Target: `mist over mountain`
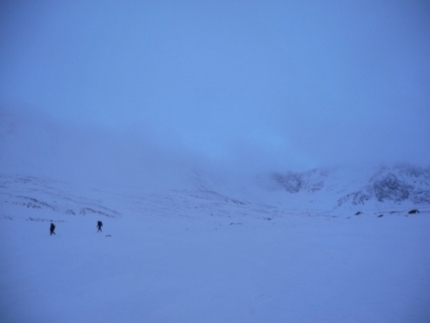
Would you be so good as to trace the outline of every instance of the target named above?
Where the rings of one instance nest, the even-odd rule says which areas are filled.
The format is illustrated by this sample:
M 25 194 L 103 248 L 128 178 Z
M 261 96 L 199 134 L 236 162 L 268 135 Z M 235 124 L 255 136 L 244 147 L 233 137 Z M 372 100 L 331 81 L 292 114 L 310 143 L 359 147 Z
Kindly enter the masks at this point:
M 30 110 L 20 111 L 16 113 L 12 110 L 2 109 L 0 117 L 0 165 L 2 172 L 65 180 L 85 184 L 95 183 L 112 185 L 137 186 L 141 188 L 168 187 L 173 187 L 184 184 L 183 177 L 196 167 L 192 166 L 196 160 L 183 151 L 179 154 L 180 148 L 174 147 L 164 147 L 158 144 L 154 138 L 147 138 L 132 132 L 118 132 L 113 129 L 82 123 L 81 125 L 53 122 L 46 116 L 34 113 Z
M 425 206 L 430 205 L 430 168 L 405 163 L 397 164 L 326 167 L 322 167 L 301 171 L 271 169 L 269 164 L 265 170 L 247 168 L 247 171 L 224 164 L 217 164 L 174 143 L 169 146 L 157 144 L 156 138 L 147 138 L 132 132 L 127 133 L 101 127 L 67 124 L 60 124 L 49 121 L 48 117 L 35 114 L 30 110 L 25 114 L 2 109 L 0 121 L 0 165 L 2 173 L 11 175 L 32 176 L 42 179 L 63 180 L 86 187 L 101 185 L 118 189 L 139 188 L 143 193 L 165 189 L 183 189 L 218 192 L 238 199 L 277 204 L 290 208 L 313 208 L 330 210 L 338 208 L 383 208 Z

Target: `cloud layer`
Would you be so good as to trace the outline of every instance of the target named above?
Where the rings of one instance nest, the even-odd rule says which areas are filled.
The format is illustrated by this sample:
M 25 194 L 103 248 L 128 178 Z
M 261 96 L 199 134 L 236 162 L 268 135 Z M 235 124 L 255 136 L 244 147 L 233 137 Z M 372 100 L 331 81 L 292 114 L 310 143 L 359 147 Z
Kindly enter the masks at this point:
M 70 4 L 50 3 L 6 2 L 2 4 L 0 47 L 0 103 L 4 106 L 22 105 L 47 114 L 53 119 L 85 126 L 96 125 L 135 134 L 166 150 L 191 152 L 214 162 L 258 169 L 271 168 L 305 168 L 326 164 L 377 161 L 406 161 L 425 163 L 429 162 L 430 116 L 430 32 L 430 7 L 424 1 L 396 1 L 388 3 L 369 1 L 351 2 L 331 1 L 320 4 L 314 1 L 295 3 L 279 1 L 257 2 L 141 1 L 91 3 L 76 1 Z

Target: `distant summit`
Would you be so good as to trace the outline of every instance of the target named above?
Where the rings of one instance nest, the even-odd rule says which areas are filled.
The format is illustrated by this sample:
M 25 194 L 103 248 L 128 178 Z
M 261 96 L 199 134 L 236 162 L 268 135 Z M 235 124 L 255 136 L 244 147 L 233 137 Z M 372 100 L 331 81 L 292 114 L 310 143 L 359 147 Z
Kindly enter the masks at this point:
M 269 175 L 270 183 L 269 188 L 272 190 L 282 190 L 288 193 L 292 199 L 294 195 L 309 195 L 309 199 L 313 199 L 317 196 L 335 201 L 334 207 L 349 205 L 355 206 L 379 203 L 390 203 L 399 204 L 406 203 L 420 205 L 430 205 L 430 167 L 426 168 L 405 164 L 390 166 L 382 166 L 373 171 L 361 172 L 346 172 L 340 168 L 334 169 L 316 169 L 304 172 L 289 172 L 281 173 L 277 172 Z
M 363 204 L 370 200 L 376 200 L 379 202 L 390 202 L 401 203 L 409 200 L 411 202 L 415 204 L 430 204 L 430 168 L 423 168 L 404 164 L 391 167 L 382 167 L 368 180 L 368 184 L 361 188 L 339 199 L 339 205 L 344 203 Z

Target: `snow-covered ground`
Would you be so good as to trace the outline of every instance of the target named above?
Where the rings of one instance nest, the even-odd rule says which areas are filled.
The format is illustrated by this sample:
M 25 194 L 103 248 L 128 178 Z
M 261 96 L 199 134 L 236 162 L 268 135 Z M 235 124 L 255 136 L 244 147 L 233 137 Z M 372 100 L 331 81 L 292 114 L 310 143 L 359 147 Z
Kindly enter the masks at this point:
M 430 213 L 427 209 L 410 216 L 406 210 L 397 209 L 395 213 L 366 212 L 357 216 L 343 209 L 328 211 L 306 208 L 291 210 L 286 206 L 263 204 L 208 190 L 170 190 L 147 193 L 131 189 L 127 191 L 104 187 L 89 188 L 31 177 L 2 175 L 0 221 L 1 256 L 0 261 L 0 322 L 167 322 L 391 322 L 430 322 Z M 56 225 L 56 236 L 49 236 L 49 224 L 52 219 Z M 99 219 L 104 222 L 103 233 L 97 232 L 96 223 Z

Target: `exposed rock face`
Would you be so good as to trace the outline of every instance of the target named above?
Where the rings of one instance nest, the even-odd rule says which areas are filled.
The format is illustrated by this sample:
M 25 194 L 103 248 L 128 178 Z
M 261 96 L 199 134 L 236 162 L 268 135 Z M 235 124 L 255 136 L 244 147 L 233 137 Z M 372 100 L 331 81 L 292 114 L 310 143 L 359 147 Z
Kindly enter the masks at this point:
M 290 193 L 297 193 L 303 190 L 309 192 L 315 192 L 321 190 L 324 186 L 325 182 L 328 172 L 324 170 L 320 169 L 315 169 L 310 171 L 301 173 L 292 172 L 288 172 L 283 174 L 278 173 L 274 173 L 271 175 L 273 180 L 285 190 Z
M 291 193 L 295 193 L 299 192 L 302 188 L 303 187 L 301 178 L 303 174 L 289 172 L 288 173 L 284 175 L 278 174 L 273 174 L 273 180 L 274 180 L 284 189 L 288 192 Z
M 362 190 L 364 191 L 359 191 L 351 193 L 348 194 L 338 199 L 338 205 L 341 205 L 345 203 L 349 202 L 354 205 L 363 205 L 368 201 L 372 199 L 372 193 L 367 191 L 368 190 Z
M 372 186 L 375 198 L 380 202 L 382 202 L 385 200 L 391 200 L 397 202 L 401 202 L 409 198 L 411 193 L 409 193 L 413 191 L 413 186 L 408 184 L 404 181 L 399 179 L 399 178 L 391 172 L 374 181 Z

